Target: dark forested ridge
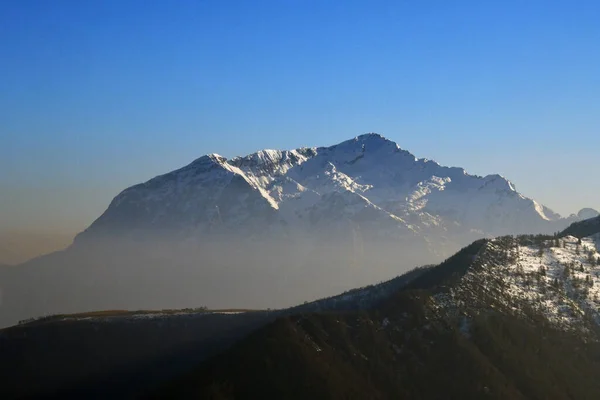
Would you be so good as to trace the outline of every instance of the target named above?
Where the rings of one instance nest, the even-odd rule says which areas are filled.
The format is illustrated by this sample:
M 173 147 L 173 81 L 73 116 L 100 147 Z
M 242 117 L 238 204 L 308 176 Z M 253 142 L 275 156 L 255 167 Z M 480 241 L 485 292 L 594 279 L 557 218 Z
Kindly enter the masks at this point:
M 131 398 L 148 391 L 155 385 L 187 370 L 206 358 L 227 348 L 233 343 L 277 318 L 303 313 L 328 312 L 342 312 L 371 308 L 431 268 L 423 267 L 382 283 L 352 290 L 342 294 L 303 304 L 289 309 L 246 312 L 235 314 L 214 313 L 208 310 L 174 310 L 126 312 L 117 310 L 78 314 L 51 316 L 24 321 L 20 325 L 0 330 L 0 375 L 3 379 L 0 389 L 0 398 L 13 398 L 21 396 L 69 398 Z
M 457 327 L 448 327 L 441 321 L 429 320 L 423 312 L 425 308 L 417 293 L 407 293 L 402 296 L 402 305 L 397 311 L 411 312 L 408 317 L 391 319 L 378 312 L 352 312 L 339 315 L 316 314 L 283 318 L 256 332 L 230 350 L 166 386 L 154 394 L 158 398 L 252 399 L 257 398 L 303 399 L 311 398 L 398 399 L 480 398 L 503 399 L 597 399 L 600 394 L 600 383 L 596 377 L 600 364 L 598 343 L 584 343 L 576 336 L 548 328 L 543 329 L 513 317 L 492 314 L 472 320 L 468 336 Z
M 490 300 L 485 287 L 470 293 L 473 299 L 448 311 L 439 307 L 439 298 L 457 286 L 469 269 L 476 268 L 475 259 L 481 264 L 504 255 L 504 249 L 491 252 L 487 241 L 481 240 L 469 246 L 438 266 L 429 269 L 370 309 L 358 311 L 311 313 L 283 317 L 255 332 L 224 353 L 211 359 L 159 389 L 151 397 L 225 399 L 277 398 L 286 399 L 430 399 L 453 398 L 528 399 L 600 399 L 600 381 L 596 378 L 600 365 L 600 347 L 596 328 L 586 335 L 562 329 L 525 304 L 520 305 L 520 312 L 507 312 Z M 520 242 L 542 243 L 544 236 L 523 237 L 517 239 L 508 238 L 497 240 L 501 245 L 512 246 Z M 472 305 L 484 301 L 488 306 L 486 310 L 476 309 Z
M 590 236 L 596 234 L 600 232 L 600 216 L 593 218 L 582 221 L 576 222 L 572 224 L 561 233 L 562 236 L 570 235 L 578 237 L 583 237 Z

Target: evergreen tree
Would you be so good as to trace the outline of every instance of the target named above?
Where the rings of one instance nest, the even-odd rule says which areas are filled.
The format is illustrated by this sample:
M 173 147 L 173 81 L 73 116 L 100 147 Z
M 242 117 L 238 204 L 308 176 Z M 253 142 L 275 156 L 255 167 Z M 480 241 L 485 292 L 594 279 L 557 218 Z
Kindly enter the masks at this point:
M 544 266 L 542 264 L 539 268 L 538 272 L 540 276 L 546 276 L 546 270 Z

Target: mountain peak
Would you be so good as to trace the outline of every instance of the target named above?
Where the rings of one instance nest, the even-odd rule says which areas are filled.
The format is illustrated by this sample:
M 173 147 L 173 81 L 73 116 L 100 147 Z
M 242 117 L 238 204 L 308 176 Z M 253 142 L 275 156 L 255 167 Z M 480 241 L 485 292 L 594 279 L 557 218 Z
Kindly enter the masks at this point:
M 216 153 L 212 153 L 205 155 L 193 161 L 190 165 L 192 165 L 195 167 L 202 166 L 207 167 L 215 165 L 213 164 L 217 164 L 221 165 L 227 161 L 228 160 L 224 157 Z
M 581 220 L 585 220 L 593 218 L 598 217 L 600 214 L 597 210 L 590 208 L 583 208 L 583 209 L 579 211 L 577 215 Z
M 211 153 L 207 155 L 206 156 L 206 157 L 214 162 L 221 163 L 222 163 L 228 160 L 224 157 L 216 153 Z
M 394 142 L 377 133 L 366 133 L 327 148 L 329 150 L 341 151 L 343 153 L 369 153 L 380 152 L 391 153 L 406 152 L 401 150 L 397 143 Z
M 391 141 L 382 135 L 378 133 L 372 132 L 370 133 L 366 133 L 358 136 L 354 139 L 361 140 L 376 140 Z
M 511 192 L 516 192 L 514 184 L 503 176 L 498 174 L 492 174 L 484 177 L 484 181 L 486 186 L 491 185 L 497 189 L 506 191 Z
M 362 144 L 368 146 L 377 146 L 392 145 L 399 148 L 397 144 L 389 139 L 388 139 L 380 134 L 376 133 L 366 133 L 355 137 L 354 141 Z

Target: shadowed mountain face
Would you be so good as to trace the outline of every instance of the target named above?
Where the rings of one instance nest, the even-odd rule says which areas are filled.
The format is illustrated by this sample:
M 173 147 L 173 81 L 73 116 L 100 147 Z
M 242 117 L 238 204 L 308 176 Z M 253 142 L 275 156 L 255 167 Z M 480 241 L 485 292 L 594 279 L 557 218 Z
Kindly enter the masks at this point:
M 64 251 L 36 259 L 12 269 L 0 269 L 0 326 L 8 326 L 20 320 L 49 314 L 92 311 L 100 309 L 145 309 L 207 306 L 213 308 L 236 307 L 243 303 L 250 308 L 285 307 L 394 277 L 419 265 L 436 263 L 476 239 L 502 233 L 552 232 L 564 229 L 576 216 L 564 219 L 538 203 L 519 194 L 511 183 L 499 175 L 480 177 L 467 174 L 463 169 L 444 167 L 430 160 L 419 159 L 378 134 L 366 134 L 331 147 L 305 148 L 288 151 L 267 150 L 228 160 L 215 154 L 204 156 L 184 167 L 127 189 L 114 198 L 107 210 Z
M 252 399 L 256 398 L 407 399 L 467 398 L 480 399 L 593 399 L 600 395 L 600 386 L 597 382 L 600 348 L 597 343 L 584 343 L 574 335 L 526 323 L 516 318 L 497 315 L 481 316 L 470 321 L 468 338 L 458 328 L 427 316 L 425 307 L 418 298 L 407 297 L 397 311 L 411 313 L 405 320 L 392 320 L 384 326 L 385 316 L 380 313 L 353 313 L 341 315 L 313 315 L 281 319 L 253 334 L 227 352 L 157 391 L 155 398 Z
M 600 216 L 596 217 L 574 223 L 562 232 L 563 235 L 572 235 L 578 237 L 583 237 L 590 236 L 599 232 L 600 232 Z

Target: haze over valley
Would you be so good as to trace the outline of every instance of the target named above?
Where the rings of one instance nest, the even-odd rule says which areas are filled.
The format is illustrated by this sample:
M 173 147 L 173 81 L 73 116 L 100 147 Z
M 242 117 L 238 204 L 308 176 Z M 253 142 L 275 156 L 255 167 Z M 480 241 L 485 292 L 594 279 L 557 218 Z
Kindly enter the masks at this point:
M 75 235 L 66 233 L 45 233 L 26 231 L 9 231 L 0 233 L 0 265 L 15 265 L 49 253 L 67 248 L 72 242 Z

